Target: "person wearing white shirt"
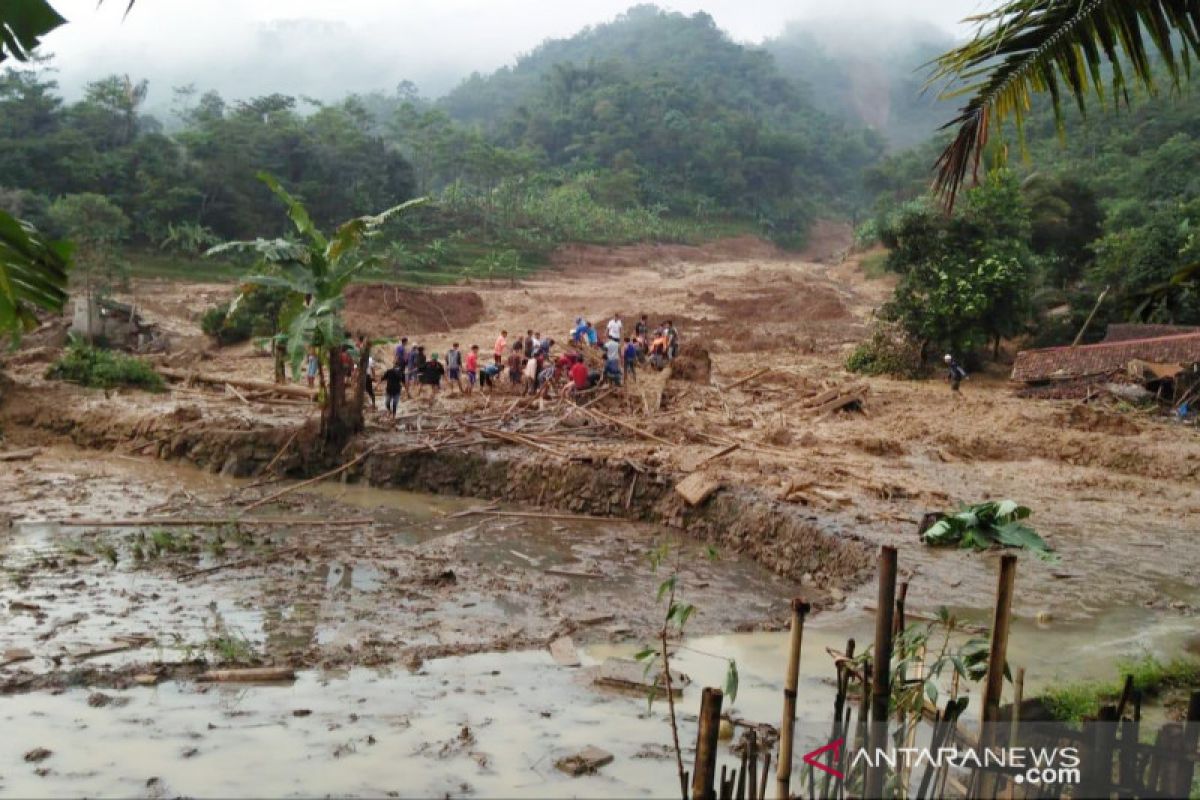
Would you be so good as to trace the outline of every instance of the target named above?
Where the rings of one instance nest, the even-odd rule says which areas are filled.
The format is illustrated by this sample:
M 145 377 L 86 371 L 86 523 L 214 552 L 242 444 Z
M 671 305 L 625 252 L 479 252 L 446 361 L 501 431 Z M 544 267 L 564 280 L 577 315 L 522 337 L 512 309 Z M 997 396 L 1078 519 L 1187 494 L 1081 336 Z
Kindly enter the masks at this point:
M 611 340 L 621 341 L 623 330 L 623 324 L 619 314 L 615 314 L 613 318 L 608 322 L 606 330 L 608 338 Z

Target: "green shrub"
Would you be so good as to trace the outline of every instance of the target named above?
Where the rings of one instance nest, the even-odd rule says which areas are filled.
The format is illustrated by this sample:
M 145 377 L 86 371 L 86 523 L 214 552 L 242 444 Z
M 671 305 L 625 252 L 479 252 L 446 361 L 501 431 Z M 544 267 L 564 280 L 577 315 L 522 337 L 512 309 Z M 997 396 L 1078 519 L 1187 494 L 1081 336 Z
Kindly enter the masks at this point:
M 96 348 L 73 340 L 64 354 L 47 372 L 47 378 L 70 381 L 89 387 L 109 389 L 119 386 L 130 386 L 154 392 L 163 391 L 164 379 L 150 366 L 137 358 L 117 352 Z
M 234 311 L 230 313 L 230 303 L 219 304 L 206 310 L 201 319 L 201 330 L 222 346 L 239 343 L 254 337 L 268 337 L 275 333 L 280 310 L 287 298 L 287 290 L 278 288 L 257 287 L 244 296 Z
M 871 337 L 857 346 L 847 359 L 845 366 L 848 371 L 869 375 L 885 375 L 909 379 L 921 377 L 923 370 L 920 348 L 913 341 L 898 330 L 891 326 L 879 325 L 872 332 Z

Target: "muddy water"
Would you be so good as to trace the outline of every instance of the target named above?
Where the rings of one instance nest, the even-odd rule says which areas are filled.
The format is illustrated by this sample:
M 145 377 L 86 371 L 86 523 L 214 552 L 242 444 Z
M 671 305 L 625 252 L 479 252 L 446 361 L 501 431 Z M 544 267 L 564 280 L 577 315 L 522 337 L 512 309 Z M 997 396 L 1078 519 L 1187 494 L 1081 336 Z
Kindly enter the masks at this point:
M 0 721 L 9 732 L 0 746 L 0 792 L 7 796 L 231 796 L 250 792 L 261 795 L 528 796 L 671 796 L 677 786 L 663 702 L 648 711 L 644 697 L 607 692 L 590 685 L 591 668 L 607 657 L 629 657 L 632 645 L 596 645 L 583 650 L 583 669 L 558 667 L 545 651 L 451 657 L 427 662 L 419 672 L 354 669 L 344 672 L 306 672 L 292 685 L 243 687 L 167 683 L 157 687 L 103 692 L 112 700 L 101 708 L 89 705 L 90 689 L 71 689 L 58 695 L 30 694 L 0 699 Z M 692 639 L 675 659 L 675 667 L 693 679 L 680 704 L 682 741 L 693 743 L 700 685 L 721 685 L 726 667 L 722 657 L 736 658 L 742 682 L 732 713 L 739 718 L 777 723 L 787 636 L 759 632 Z M 1029 668 L 1032 689 L 1057 671 L 1107 678 L 1115 650 L 1171 653 L 1181 631 L 1163 629 L 1149 639 L 1106 640 L 1098 629 L 1076 628 L 1051 632 L 1020 624 L 1013 633 L 1012 660 Z M 830 662 L 824 648 L 842 646 L 847 633 L 869 636 L 870 620 L 862 615 L 815 620 L 806 630 L 801 671 L 799 748 L 820 746 L 824 724 L 803 724 L 828 718 Z M 572 778 L 554 769 L 556 759 L 593 744 L 611 752 L 616 760 L 595 775 Z M 39 765 L 25 763 L 22 755 L 37 746 L 53 752 Z
M 43 671 L 73 666 L 71 656 L 108 643 L 119 633 L 149 633 L 157 641 L 148 648 L 87 660 L 93 666 L 182 659 L 220 625 L 267 654 L 316 647 L 324 664 L 332 651 L 356 654 L 369 643 L 401 633 L 409 643 L 482 642 L 494 650 L 523 630 L 549 634 L 555 619 L 612 614 L 612 622 L 582 632 L 584 669 L 560 668 L 543 648 L 426 659 L 418 669 L 308 669 L 289 686 L 228 687 L 176 682 L 124 690 L 103 689 L 107 704 L 84 687 L 0 697 L 0 795 L 195 796 L 355 794 L 522 796 L 669 796 L 677 785 L 662 702 L 648 712 L 644 697 L 609 693 L 592 686 L 589 670 L 609 657 L 629 657 L 643 643 L 656 576 L 647 575 L 644 556 L 657 534 L 640 526 L 450 516 L 472 502 L 327 483 L 316 494 L 346 513 L 366 513 L 381 522 L 341 550 L 328 548 L 309 563 L 220 573 L 211 580 L 183 584 L 168 570 L 106 564 L 96 545 L 123 541 L 132 531 L 78 529 L 27 520 L 48 516 L 144 513 L 172 492 L 187 490 L 208 501 L 241 486 L 193 470 L 95 458 L 83 465 L 61 462 L 20 483 L 25 516 L 2 541 L 4 647 L 30 647 L 38 658 L 21 666 Z M 1194 632 L 1194 620 L 1183 613 L 1120 604 L 1115 596 L 1111 606 L 1093 605 L 1086 615 L 1039 621 L 1027 614 L 1017 616 L 1009 661 L 1027 669 L 1027 693 L 1060 679 L 1111 678 L 1117 659 L 1146 652 L 1171 657 Z M 699 636 L 680 651 L 673 665 L 694 679 L 680 705 L 683 742 L 692 742 L 700 686 L 723 683 L 727 657 L 736 659 L 742 677 L 734 714 L 749 720 L 777 723 L 787 636 L 778 632 Z M 795 588 L 734 557 L 689 565 L 684 584 L 701 630 L 731 630 L 741 620 L 777 617 Z M 868 586 L 850 597 L 844 610 L 816 615 L 806 627 L 800 693 L 800 720 L 829 716 L 831 665 L 825 647 L 842 648 L 848 635 L 869 644 L 874 619 L 862 609 L 872 592 Z M 616 761 L 593 776 L 571 778 L 555 770 L 554 761 L 590 743 L 612 752 Z M 451 591 L 436 593 L 412 578 L 410 557 L 454 568 L 460 581 Z M 1197 588 L 1163 584 L 1158 591 L 1195 606 Z M 200 566 L 233 558 L 253 545 L 230 541 L 231 553 L 201 555 Z M 976 607 L 956 610 L 971 621 L 986 625 L 987 592 Z M 799 746 L 823 744 L 819 727 L 801 727 Z M 26 763 L 23 755 L 40 746 L 53 752 L 44 762 Z M 547 585 L 539 576 L 549 568 L 567 572 Z M 86 616 L 46 638 L 40 637 L 80 613 Z

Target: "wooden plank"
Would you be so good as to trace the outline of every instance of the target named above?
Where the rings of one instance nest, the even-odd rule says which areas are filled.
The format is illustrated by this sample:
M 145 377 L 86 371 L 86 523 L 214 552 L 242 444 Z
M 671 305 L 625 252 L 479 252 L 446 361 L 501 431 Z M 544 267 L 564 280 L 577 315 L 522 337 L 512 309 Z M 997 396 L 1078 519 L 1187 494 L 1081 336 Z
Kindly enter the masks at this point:
M 701 472 L 694 472 L 675 485 L 675 491 L 692 507 L 700 504 L 721 487 L 720 481 Z
M 41 453 L 43 448 L 39 447 L 31 447 L 25 449 L 0 452 L 0 462 L 8 462 L 33 459 L 32 458 Z
M 556 763 L 556 768 L 572 776 L 577 776 L 594 773 L 601 767 L 613 762 L 614 758 L 612 754 L 597 747 L 589 745 L 576 754 L 559 759 Z
M 751 374 L 736 381 L 721 389 L 722 392 L 741 386 L 762 376 L 770 372 L 771 368 L 763 368 Z

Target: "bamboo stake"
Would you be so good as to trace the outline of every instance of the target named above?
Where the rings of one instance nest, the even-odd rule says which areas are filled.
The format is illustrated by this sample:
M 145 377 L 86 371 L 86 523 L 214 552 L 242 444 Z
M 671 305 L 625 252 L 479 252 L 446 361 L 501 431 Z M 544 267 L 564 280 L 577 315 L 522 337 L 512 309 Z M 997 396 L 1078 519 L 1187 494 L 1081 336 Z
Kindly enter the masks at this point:
M 1001 744 L 1002 738 L 999 729 L 1000 707 L 1006 663 L 1006 654 L 1011 618 L 1011 607 L 1015 582 L 1017 559 L 1015 555 L 1007 554 L 1002 556 L 998 581 L 996 601 L 994 609 L 987 671 L 983 696 L 982 723 L 980 734 L 980 743 L 985 749 Z M 978 788 L 982 794 L 990 797 L 995 795 L 999 786 L 999 777 L 992 772 L 978 775 Z
M 757 731 L 752 728 L 748 732 L 746 738 L 746 750 L 748 754 L 747 766 L 748 772 L 748 777 L 747 781 L 750 800 L 759 800 L 758 789 L 758 763 L 759 757 L 757 735 Z
M 691 787 L 691 795 L 694 800 L 714 800 L 716 795 L 713 788 L 713 783 L 716 779 L 716 742 L 721 729 L 721 702 L 726 698 L 719 688 L 706 686 L 701 696 L 700 705 L 700 728 L 696 735 L 696 766 L 692 768 Z
M 799 598 L 793 598 L 791 606 L 792 614 L 788 669 L 784 691 L 784 711 L 780 729 L 780 746 L 776 780 L 777 796 L 781 800 L 788 800 L 792 763 L 794 730 L 795 726 L 798 680 L 803 633 L 804 620 L 810 609 L 810 605 Z
M 363 460 L 376 449 L 372 446 L 358 456 L 339 467 L 316 477 L 294 485 L 252 503 L 243 509 L 243 513 L 278 499 L 295 491 L 341 473 Z
M 868 766 L 863 797 L 875 798 L 883 796 L 884 768 L 878 753 L 886 748 L 890 691 L 890 664 L 892 653 L 897 564 L 897 553 L 895 547 L 884 545 L 881 549 L 879 557 L 879 577 L 874 654 L 874 662 L 871 692 L 871 716 L 868 734 L 869 746 L 875 766 Z

